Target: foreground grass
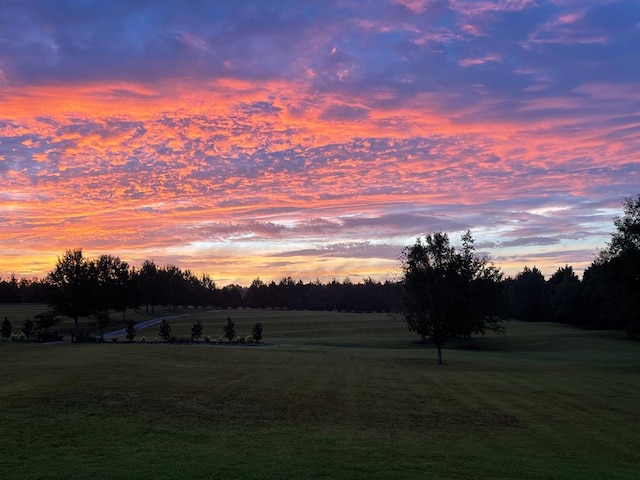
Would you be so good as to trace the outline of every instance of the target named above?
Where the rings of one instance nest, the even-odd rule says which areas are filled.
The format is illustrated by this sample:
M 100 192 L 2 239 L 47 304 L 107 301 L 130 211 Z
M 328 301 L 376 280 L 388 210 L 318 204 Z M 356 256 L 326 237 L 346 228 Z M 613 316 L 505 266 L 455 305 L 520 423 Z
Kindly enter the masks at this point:
M 186 336 L 195 317 L 204 321 L 204 334 L 218 337 L 227 315 L 235 319 L 239 333 L 249 333 L 254 321 L 264 322 L 265 340 L 273 345 L 258 347 L 151 345 L 72 345 L 0 344 L 0 478 L 412 478 L 635 479 L 640 468 L 640 421 L 636 411 L 640 386 L 640 345 L 616 334 L 579 330 L 561 325 L 510 323 L 507 336 L 476 339 L 473 350 L 445 350 L 445 365 L 437 368 L 433 350 L 415 344 L 403 324 L 381 315 L 241 310 L 232 312 L 194 312 L 171 323 L 174 333 Z

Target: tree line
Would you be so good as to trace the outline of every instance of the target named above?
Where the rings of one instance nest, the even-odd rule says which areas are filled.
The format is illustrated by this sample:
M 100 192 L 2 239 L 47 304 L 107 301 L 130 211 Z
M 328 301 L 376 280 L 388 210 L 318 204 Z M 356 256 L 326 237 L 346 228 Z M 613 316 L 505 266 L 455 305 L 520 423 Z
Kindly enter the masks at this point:
M 378 282 L 368 278 L 357 284 L 347 278 L 323 283 L 319 281 L 305 282 L 287 277 L 278 282 L 272 281 L 267 283 L 257 278 L 247 287 L 232 285 L 218 287 L 208 274 L 195 275 L 174 265 L 159 266 L 152 260 L 147 260 L 138 268 L 132 267 L 125 261 L 116 256 L 105 254 L 95 259 L 87 258 L 80 249 L 68 250 L 58 259 L 55 267 L 44 279 L 20 280 L 14 277 L 0 281 L 0 303 L 47 303 L 58 313 L 71 317 L 77 322 L 79 318 L 91 316 L 98 320 L 108 318 L 109 312 L 120 312 L 125 323 L 127 310 L 143 308 L 149 314 L 153 314 L 156 306 L 175 308 L 182 306 L 188 307 L 247 308 L 269 308 L 319 310 L 336 310 L 364 312 L 392 311 L 402 288 L 397 282 Z
M 469 335 L 498 324 L 491 319 L 510 318 L 532 321 L 553 321 L 588 327 L 625 329 L 631 336 L 640 336 L 640 195 L 623 201 L 624 214 L 614 219 L 615 230 L 610 241 L 585 271 L 582 280 L 568 264 L 560 268 L 546 280 L 537 267 L 526 267 L 514 277 L 505 278 L 498 268 L 475 253 L 471 236 L 463 236 L 461 248 L 452 247 L 446 234 L 436 233 L 406 249 L 401 256 L 403 276 L 399 281 L 378 282 L 370 278 L 356 284 L 347 278 L 343 280 L 304 282 L 290 277 L 266 283 L 257 277 L 248 288 L 235 285 L 220 287 L 207 275 L 197 275 L 173 265 L 160 266 L 148 259 L 137 269 L 116 256 L 106 254 L 94 259 L 86 258 L 81 249 L 69 250 L 58 260 L 54 269 L 43 279 L 18 279 L 14 277 L 0 280 L 0 303 L 47 303 L 57 312 L 74 318 L 77 322 L 79 317 L 108 318 L 109 312 L 120 312 L 125 322 L 127 309 L 142 308 L 151 314 L 156 306 L 175 307 L 180 306 L 232 308 L 244 307 L 352 311 L 356 312 L 385 311 L 404 312 L 410 329 L 424 336 L 424 328 L 419 326 L 419 316 L 434 315 L 436 305 L 423 303 L 428 296 L 448 299 L 438 305 L 446 317 L 463 316 L 468 326 L 449 335 Z M 424 309 L 417 317 L 407 310 L 413 301 L 414 309 Z

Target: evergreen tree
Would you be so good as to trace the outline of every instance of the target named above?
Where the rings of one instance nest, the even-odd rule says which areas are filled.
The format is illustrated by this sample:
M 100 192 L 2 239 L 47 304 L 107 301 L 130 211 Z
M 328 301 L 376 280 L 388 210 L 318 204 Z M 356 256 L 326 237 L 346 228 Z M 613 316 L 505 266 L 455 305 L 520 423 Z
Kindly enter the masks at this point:
M 161 323 L 160 324 L 159 336 L 166 342 L 171 338 L 171 328 L 167 321 L 163 319 Z
M 232 342 L 233 340 L 236 336 L 235 326 L 235 322 L 229 317 L 227 319 L 227 323 L 223 328 L 225 338 L 227 338 L 229 342 Z
M 197 340 L 201 337 L 203 330 L 203 326 L 202 322 L 198 319 L 197 321 L 192 324 L 191 336 L 193 340 Z
M 256 322 L 252 329 L 252 335 L 255 341 L 259 343 L 262 339 L 263 335 L 263 327 L 261 322 Z
M 133 341 L 136 335 L 135 322 L 131 319 L 130 318 L 127 322 L 126 327 L 126 337 L 129 341 Z
M 12 323 L 7 319 L 9 318 L 5 316 L 4 320 L 1 326 L 1 334 L 2 338 L 8 338 L 11 336 L 12 328 Z
M 25 336 L 27 339 L 31 337 L 33 333 L 34 326 L 34 322 L 30 319 L 28 319 L 23 322 L 23 325 L 21 331 Z

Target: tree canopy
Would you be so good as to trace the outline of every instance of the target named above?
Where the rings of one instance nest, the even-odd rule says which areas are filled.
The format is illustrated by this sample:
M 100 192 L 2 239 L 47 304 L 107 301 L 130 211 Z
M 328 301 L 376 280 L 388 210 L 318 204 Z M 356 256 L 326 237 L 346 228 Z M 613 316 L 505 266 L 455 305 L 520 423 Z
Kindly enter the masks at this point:
M 418 238 L 415 244 L 405 249 L 401 257 L 404 295 L 403 300 L 404 313 L 409 329 L 424 338 L 428 338 L 436 345 L 438 352 L 438 364 L 442 363 L 442 347 L 448 340 L 458 337 L 466 337 L 489 330 L 500 330 L 499 319 L 494 315 L 499 312 L 501 272 L 484 257 L 478 256 L 475 251 L 473 238 L 469 231 L 462 236 L 462 245 L 458 248 L 452 246 L 446 233 L 438 232 L 426 236 L 424 242 Z

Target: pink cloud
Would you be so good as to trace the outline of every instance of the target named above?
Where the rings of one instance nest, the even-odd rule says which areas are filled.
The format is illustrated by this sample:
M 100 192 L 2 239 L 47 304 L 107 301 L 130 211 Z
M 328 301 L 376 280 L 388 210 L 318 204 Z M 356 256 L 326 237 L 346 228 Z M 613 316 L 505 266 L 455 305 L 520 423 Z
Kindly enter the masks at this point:
M 211 48 L 209 44 L 203 39 L 199 36 L 187 33 L 181 32 L 176 35 L 176 36 L 179 41 L 185 45 L 198 51 L 202 52 L 206 52 Z
M 473 66 L 480 65 L 490 62 L 498 62 L 502 61 L 502 55 L 495 53 L 490 53 L 486 55 L 481 57 L 472 57 L 463 59 L 458 62 L 459 65 L 463 67 L 469 67 Z

